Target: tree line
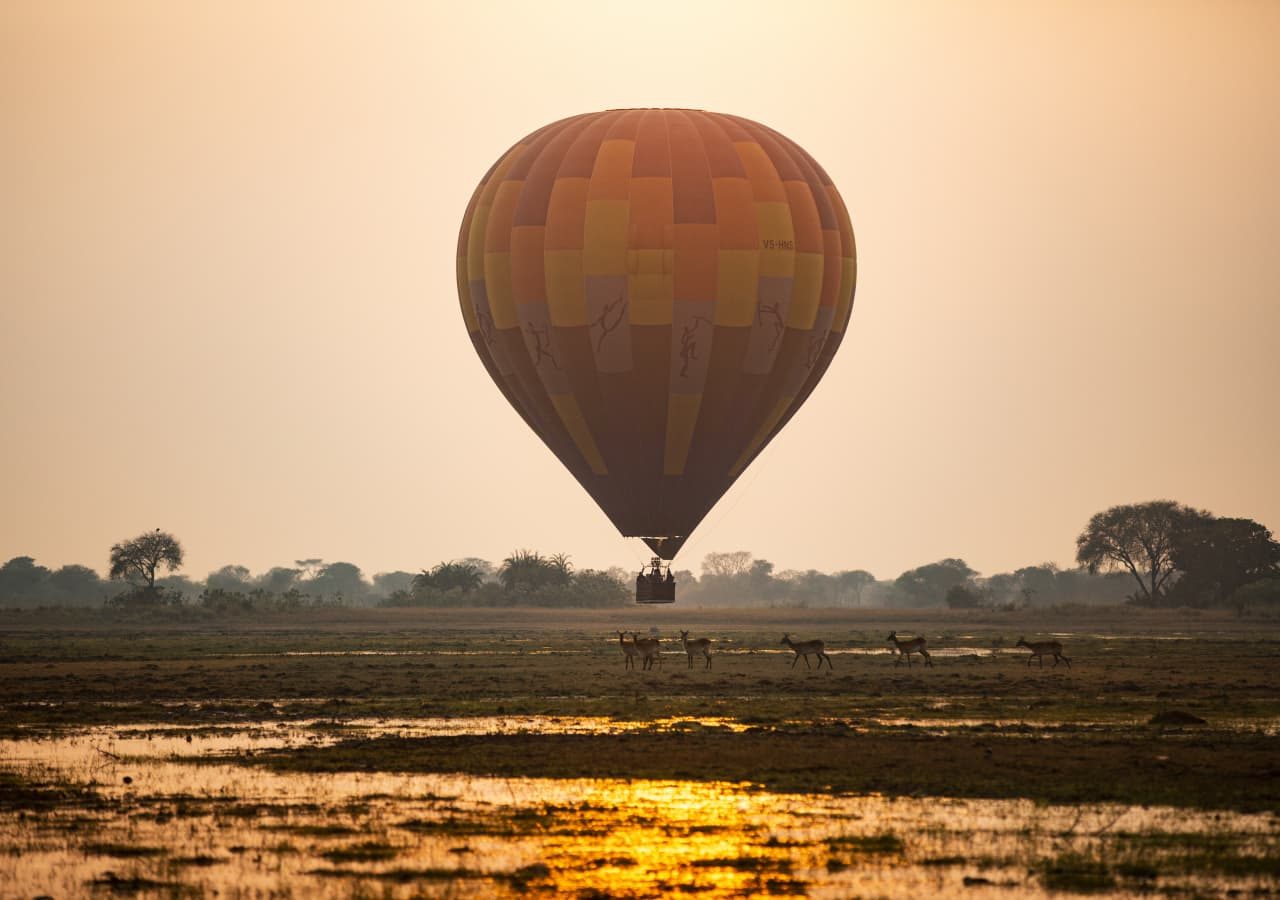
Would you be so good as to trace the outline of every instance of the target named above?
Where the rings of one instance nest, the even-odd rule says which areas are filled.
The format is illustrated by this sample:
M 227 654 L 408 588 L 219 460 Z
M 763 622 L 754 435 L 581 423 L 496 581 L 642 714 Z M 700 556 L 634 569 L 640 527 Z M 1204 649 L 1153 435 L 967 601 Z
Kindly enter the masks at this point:
M 884 581 L 862 568 L 826 573 L 815 570 L 776 570 L 773 563 L 745 551 L 707 553 L 698 572 L 676 570 L 679 601 L 693 605 L 724 606 L 1016 608 L 1127 603 L 1141 606 L 1230 607 L 1241 613 L 1251 607 L 1280 606 L 1280 546 L 1265 527 L 1249 519 L 1223 518 L 1170 500 L 1112 507 L 1093 516 L 1077 539 L 1075 569 L 1044 563 L 984 577 L 960 558 L 948 558 L 911 569 Z M 415 573 L 394 570 L 367 577 L 355 563 L 305 559 L 255 575 L 242 565 L 224 565 L 199 582 L 177 572 L 183 561 L 183 548 L 174 536 L 158 529 L 111 546 L 107 580 L 87 565 L 68 565 L 52 571 L 28 556 L 15 557 L 0 567 L 0 607 L 184 606 L 224 613 L 283 611 L 324 606 L 509 606 L 608 607 L 630 603 L 635 574 L 616 566 L 607 570 L 575 569 L 569 556 L 518 549 L 497 564 L 478 558 L 443 561 Z

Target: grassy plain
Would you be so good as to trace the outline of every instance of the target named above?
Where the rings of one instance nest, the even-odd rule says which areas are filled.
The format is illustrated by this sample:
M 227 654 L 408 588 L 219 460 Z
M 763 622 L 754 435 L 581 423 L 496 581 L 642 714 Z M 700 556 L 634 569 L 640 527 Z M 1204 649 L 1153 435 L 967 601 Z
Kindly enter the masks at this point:
M 1030 799 L 1068 803 L 1112 801 L 1255 811 L 1280 808 L 1280 624 L 1215 613 L 1121 609 L 999 612 L 681 609 L 574 610 L 325 610 L 289 618 L 209 620 L 100 614 L 84 620 L 49 612 L 11 614 L 0 630 L 0 726 L 13 737 L 83 725 L 142 723 L 215 727 L 226 722 L 311 722 L 345 737 L 331 745 L 256 755 L 252 763 L 290 771 L 364 770 L 570 777 L 621 777 L 748 781 L 776 790 Z M 424 738 L 362 735 L 351 719 L 592 716 L 657 725 L 648 733 L 453 735 Z M 666 649 L 660 670 L 627 672 L 617 641 L 617 629 L 661 633 Z M 934 665 L 896 665 L 883 639 L 891 631 L 928 636 Z M 1024 633 L 1030 641 L 1054 635 L 1063 642 L 1072 667 L 1033 666 L 1013 644 Z M 778 643 L 783 633 L 826 640 L 834 667 L 808 670 Z M 713 668 L 689 667 L 675 637 L 682 628 L 716 641 Z M 1170 710 L 1193 714 L 1207 724 L 1170 727 L 1149 723 Z M 695 719 L 672 727 L 659 724 L 671 718 Z

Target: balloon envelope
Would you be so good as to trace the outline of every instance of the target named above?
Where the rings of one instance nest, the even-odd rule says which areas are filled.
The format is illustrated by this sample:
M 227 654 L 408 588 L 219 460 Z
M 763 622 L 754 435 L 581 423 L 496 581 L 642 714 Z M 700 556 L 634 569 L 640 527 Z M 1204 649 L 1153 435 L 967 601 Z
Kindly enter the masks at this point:
M 480 182 L 465 213 L 459 238 L 458 287 L 465 324 L 482 362 L 505 397 L 590 494 L 623 535 L 640 537 L 669 560 L 714 504 L 803 403 L 829 365 L 842 339 L 852 308 L 856 271 L 853 233 L 848 213 L 830 178 L 803 149 L 779 133 L 741 117 L 692 110 L 644 109 L 600 112 L 563 119 L 528 135 L 499 159 Z

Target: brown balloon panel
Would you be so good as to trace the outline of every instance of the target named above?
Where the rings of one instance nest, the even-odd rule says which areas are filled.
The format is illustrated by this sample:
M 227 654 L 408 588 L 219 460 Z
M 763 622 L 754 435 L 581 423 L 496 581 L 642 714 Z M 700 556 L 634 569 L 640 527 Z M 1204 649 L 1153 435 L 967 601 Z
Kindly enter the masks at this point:
M 830 178 L 802 148 L 773 130 L 740 117 L 693 110 L 614 110 L 571 117 L 537 130 L 508 150 L 485 175 L 466 210 L 459 237 L 458 284 L 463 318 L 484 366 L 508 401 L 579 481 L 623 535 L 641 537 L 661 558 L 671 560 L 708 511 L 804 402 L 833 359 L 850 318 L 856 277 L 854 240 L 848 212 Z

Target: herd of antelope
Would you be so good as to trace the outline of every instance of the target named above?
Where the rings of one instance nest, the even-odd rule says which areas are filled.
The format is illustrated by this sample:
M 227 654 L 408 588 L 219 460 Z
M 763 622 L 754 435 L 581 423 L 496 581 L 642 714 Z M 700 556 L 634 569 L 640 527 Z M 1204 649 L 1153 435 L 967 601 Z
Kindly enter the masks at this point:
M 651 670 L 656 662 L 660 670 L 662 666 L 660 640 L 657 636 L 642 637 L 635 631 L 630 632 L 631 640 L 627 641 L 627 632 L 617 631 L 618 640 L 624 656 L 625 669 L 634 669 L 637 657 L 642 661 L 642 670 Z M 928 650 L 926 637 L 918 636 L 903 640 L 894 629 L 886 638 L 896 658 L 895 667 L 906 661 L 909 668 L 913 665 L 911 656 L 918 653 L 926 666 L 933 667 L 932 658 Z M 780 642 L 794 653 L 791 669 L 803 658 L 807 669 L 812 669 L 808 657 L 815 656 L 819 671 L 825 661 L 830 671 L 832 665 L 822 639 L 793 642 L 789 633 L 783 635 Z M 1063 645 L 1058 641 L 1028 642 L 1021 636 L 1015 646 L 1029 650 L 1027 665 L 1037 658 L 1042 669 L 1045 656 L 1053 656 L 1055 668 L 1061 660 L 1070 668 L 1072 662 L 1063 652 Z M 712 666 L 712 640 L 704 637 L 690 640 L 689 632 L 681 630 L 680 645 L 686 654 L 689 668 L 693 668 L 696 655 L 703 657 L 705 669 L 710 670 Z

